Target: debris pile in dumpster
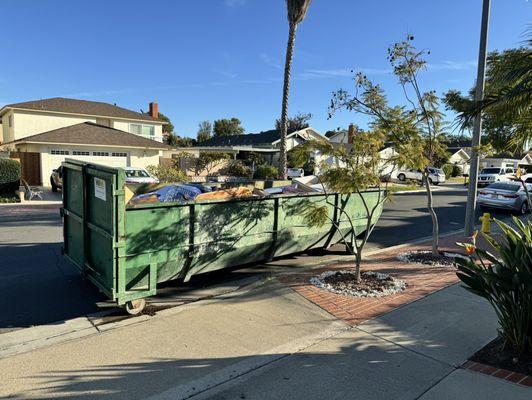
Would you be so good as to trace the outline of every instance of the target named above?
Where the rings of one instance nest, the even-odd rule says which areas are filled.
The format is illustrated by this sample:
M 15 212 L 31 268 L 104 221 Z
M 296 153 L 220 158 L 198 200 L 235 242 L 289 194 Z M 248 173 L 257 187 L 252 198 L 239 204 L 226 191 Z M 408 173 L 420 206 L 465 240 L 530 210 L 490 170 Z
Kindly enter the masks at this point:
M 293 184 L 282 186 L 263 189 L 251 188 L 245 186 L 241 186 L 230 188 L 212 188 L 206 185 L 199 183 L 184 183 L 168 184 L 164 186 L 156 188 L 148 192 L 134 195 L 129 202 L 129 204 L 160 203 L 185 203 L 191 201 L 220 201 L 241 198 L 259 198 L 268 197 L 274 195 L 295 195 L 322 191 L 315 187 L 294 180 Z

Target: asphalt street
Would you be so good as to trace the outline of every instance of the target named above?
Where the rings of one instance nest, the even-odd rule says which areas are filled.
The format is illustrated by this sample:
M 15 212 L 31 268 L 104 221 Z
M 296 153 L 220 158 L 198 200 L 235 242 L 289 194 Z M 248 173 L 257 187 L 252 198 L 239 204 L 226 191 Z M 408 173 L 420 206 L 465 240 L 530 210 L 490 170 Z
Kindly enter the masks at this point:
M 62 228 L 58 205 L 34 205 L 30 209 L 13 206 L 0 206 L 0 301 L 3 307 L 0 317 L 0 333 L 36 325 L 54 322 L 77 317 L 104 310 L 112 305 L 105 303 L 105 298 L 88 282 L 82 279 L 77 270 L 61 256 Z M 424 193 L 394 195 L 394 201 L 386 205 L 385 209 L 368 245 L 368 249 L 382 248 L 429 236 L 431 232 L 430 218 L 426 211 L 426 197 Z M 462 229 L 465 211 L 465 189 L 458 185 L 441 187 L 434 195 L 434 204 L 440 220 L 440 233 L 444 233 Z M 209 277 L 203 277 L 186 284 L 179 285 L 179 295 L 183 297 L 183 293 L 189 287 L 194 289 L 227 285 L 236 279 L 242 279 L 242 273 L 226 272 Z M 172 297 L 175 286 L 169 285 L 163 289 L 161 296 Z

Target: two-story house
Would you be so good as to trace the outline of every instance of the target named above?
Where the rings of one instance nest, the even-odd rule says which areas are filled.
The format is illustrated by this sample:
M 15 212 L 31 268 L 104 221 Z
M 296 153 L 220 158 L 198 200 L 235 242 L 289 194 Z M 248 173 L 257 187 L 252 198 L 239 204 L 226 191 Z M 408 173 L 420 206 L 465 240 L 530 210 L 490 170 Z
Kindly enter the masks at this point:
M 22 162 L 23 176 L 31 185 L 49 185 L 52 170 L 60 166 L 64 158 L 73 158 L 111 166 L 121 166 L 145 167 L 158 164 L 161 151 L 170 148 L 163 143 L 162 127 L 165 123 L 159 119 L 157 103 L 150 103 L 148 113 L 137 112 L 106 103 L 64 98 L 52 98 L 6 105 L 0 111 L 2 130 L 0 150 L 9 151 L 12 158 L 17 158 Z

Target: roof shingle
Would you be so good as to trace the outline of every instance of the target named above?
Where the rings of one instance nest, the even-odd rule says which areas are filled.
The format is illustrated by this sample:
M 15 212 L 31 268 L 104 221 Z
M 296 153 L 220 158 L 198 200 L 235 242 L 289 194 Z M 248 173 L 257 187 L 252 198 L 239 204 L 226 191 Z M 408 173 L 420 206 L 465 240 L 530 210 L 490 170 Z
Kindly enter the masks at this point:
M 148 114 L 133 111 L 107 103 L 83 100 L 56 97 L 52 98 L 18 103 L 8 104 L 3 108 L 15 108 L 31 110 L 61 112 L 77 114 L 100 116 L 122 118 L 162 122 Z
M 172 149 L 168 145 L 127 132 L 89 122 L 82 123 L 61 128 L 23 138 L 15 141 L 14 143 L 21 142 L 55 143 L 64 144 L 95 145 L 100 145 L 141 148 L 164 149 Z

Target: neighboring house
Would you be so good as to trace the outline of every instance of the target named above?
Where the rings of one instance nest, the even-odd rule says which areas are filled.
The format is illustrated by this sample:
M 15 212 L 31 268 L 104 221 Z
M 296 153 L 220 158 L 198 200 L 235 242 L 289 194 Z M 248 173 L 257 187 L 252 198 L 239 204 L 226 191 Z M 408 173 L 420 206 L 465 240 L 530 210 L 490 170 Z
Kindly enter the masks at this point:
M 84 122 L 90 122 L 143 136 L 161 142 L 163 141 L 162 127 L 165 123 L 158 119 L 158 103 L 150 103 L 150 113 L 143 113 L 137 112 L 106 103 L 66 98 L 51 98 L 6 105 L 0 111 L 0 117 L 2 121 L 2 143 L 8 143 L 29 136 L 59 128 L 73 125 Z
M 222 152 L 231 154 L 235 158 L 241 158 L 247 153 L 259 153 L 263 155 L 268 163 L 277 166 L 279 165 L 280 142 L 280 132 L 276 130 L 271 130 L 260 133 L 225 136 L 217 136 L 198 144 L 192 148 L 199 154 L 203 152 Z M 309 127 L 307 128 L 287 134 L 287 151 L 309 140 L 328 140 L 313 128 Z M 182 150 L 187 151 L 184 147 Z
M 470 157 L 466 151 L 462 148 L 455 148 L 447 147 L 447 151 L 450 155 L 448 162 L 449 164 L 458 165 L 460 168 L 463 174 L 468 174 L 470 167 L 469 161 L 470 163 Z
M 385 144 L 379 152 L 380 156 L 379 175 L 384 178 L 389 178 L 394 179 L 397 177 L 397 173 L 399 169 L 394 160 L 397 154 L 394 149 L 390 144 Z M 343 167 L 345 165 L 337 159 L 331 156 L 324 161 L 331 166 Z M 343 142 L 332 142 L 339 146 L 345 146 L 350 147 L 349 143 Z M 346 134 L 342 139 L 347 138 Z
M 526 167 L 530 168 L 530 165 L 532 165 L 532 158 L 529 153 L 528 153 L 517 156 L 506 154 L 501 154 L 483 158 L 480 161 L 480 168 L 492 167 L 509 168 Z
M 49 178 L 53 169 L 58 167 L 65 158 L 75 158 L 106 165 L 123 167 L 130 166 L 144 167 L 148 165 L 159 164 L 158 158 L 162 151 L 171 148 L 163 144 L 162 126 L 166 123 L 158 119 L 158 103 L 150 103 L 150 113 L 137 112 L 106 103 L 64 98 L 52 98 L 7 105 L 0 110 L 2 124 L 2 139 L 0 150 L 10 152 L 10 157 L 20 159 L 24 177 L 31 185 L 50 185 Z

